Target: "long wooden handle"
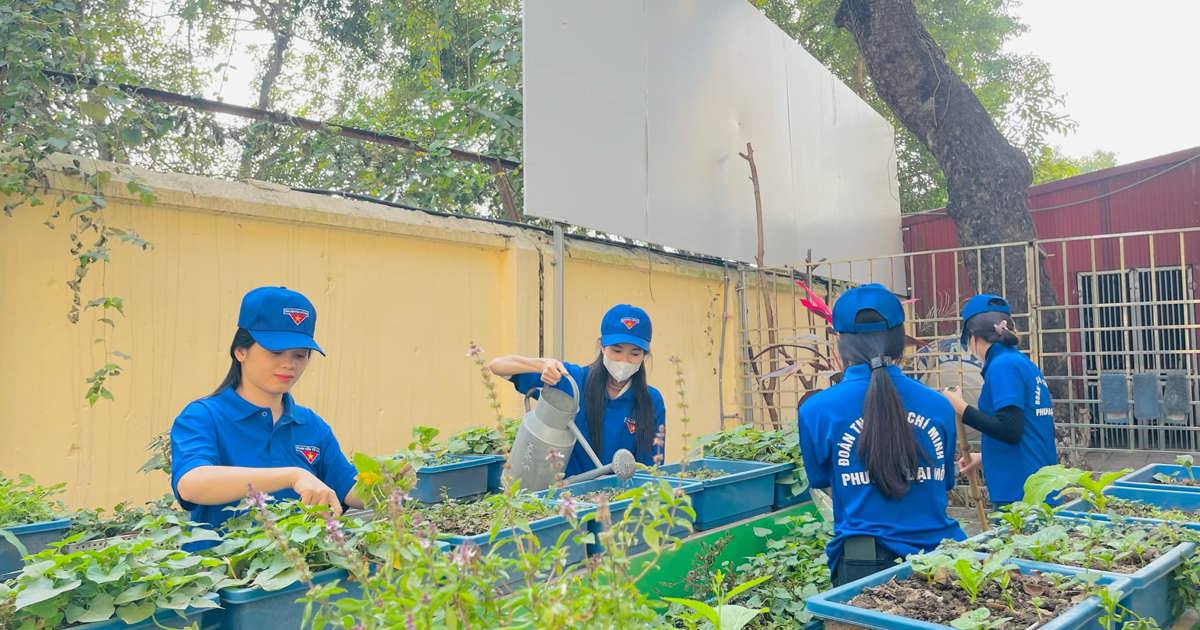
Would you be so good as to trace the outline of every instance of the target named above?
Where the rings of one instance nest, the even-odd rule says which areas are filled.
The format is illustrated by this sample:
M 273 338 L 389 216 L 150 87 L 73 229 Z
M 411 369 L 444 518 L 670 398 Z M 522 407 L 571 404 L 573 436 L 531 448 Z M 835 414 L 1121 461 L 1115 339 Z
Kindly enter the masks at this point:
M 971 470 L 967 475 L 973 498 L 975 500 L 981 527 L 984 530 L 988 529 L 988 524 L 987 513 L 984 505 L 981 488 L 981 483 L 978 474 L 979 470 Z M 971 452 L 961 417 L 956 414 L 956 424 L 957 428 L 959 456 L 963 458 L 967 458 Z

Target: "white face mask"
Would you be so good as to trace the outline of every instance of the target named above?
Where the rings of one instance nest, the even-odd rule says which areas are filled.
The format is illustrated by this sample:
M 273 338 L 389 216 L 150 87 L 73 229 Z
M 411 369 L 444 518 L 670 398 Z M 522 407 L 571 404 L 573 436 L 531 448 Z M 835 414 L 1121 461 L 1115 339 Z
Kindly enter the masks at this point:
M 613 379 L 620 383 L 627 381 L 640 370 L 641 364 L 634 364 L 622 361 L 611 360 L 607 356 L 603 356 L 603 364 Z

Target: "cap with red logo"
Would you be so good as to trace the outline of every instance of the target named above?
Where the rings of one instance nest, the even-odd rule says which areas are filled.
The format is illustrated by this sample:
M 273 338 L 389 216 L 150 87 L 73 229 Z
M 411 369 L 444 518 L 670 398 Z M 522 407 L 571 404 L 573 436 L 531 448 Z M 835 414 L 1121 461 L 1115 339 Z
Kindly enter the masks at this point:
M 247 330 L 257 343 L 270 351 L 277 352 L 289 349 L 307 348 L 325 354 L 314 339 L 316 312 L 314 306 L 304 295 L 283 287 L 259 287 L 248 292 L 242 300 L 238 321 L 238 327 Z
M 629 304 L 620 304 L 612 307 L 605 315 L 601 323 L 601 346 L 609 346 L 624 343 L 629 343 L 649 352 L 652 335 L 652 325 L 649 317 L 643 309 Z

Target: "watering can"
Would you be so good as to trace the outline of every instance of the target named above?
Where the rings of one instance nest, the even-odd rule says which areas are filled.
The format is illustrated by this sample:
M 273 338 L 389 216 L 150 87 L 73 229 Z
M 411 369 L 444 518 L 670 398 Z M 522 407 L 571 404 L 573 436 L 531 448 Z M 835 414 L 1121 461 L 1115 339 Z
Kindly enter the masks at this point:
M 565 376 L 574 394 L 568 394 L 556 388 L 546 387 L 532 388 L 526 393 L 525 400 L 526 411 L 509 455 L 510 475 L 520 481 L 522 489 L 533 491 L 543 490 L 558 479 L 558 472 L 552 468 L 549 456 L 552 450 L 560 454 L 564 460 L 570 456 L 576 443 L 580 443 L 597 468 L 602 466 L 587 440 L 579 431 L 575 423 L 575 418 L 580 408 L 580 395 L 578 385 L 570 375 Z M 530 400 L 535 391 L 540 393 L 535 406 L 531 407 Z

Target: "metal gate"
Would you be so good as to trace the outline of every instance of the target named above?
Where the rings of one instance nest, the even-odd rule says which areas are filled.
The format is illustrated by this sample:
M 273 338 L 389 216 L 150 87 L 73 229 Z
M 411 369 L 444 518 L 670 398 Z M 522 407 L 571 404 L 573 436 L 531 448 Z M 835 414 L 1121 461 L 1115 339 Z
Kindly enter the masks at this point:
M 963 385 L 969 399 L 978 392 L 980 364 L 958 345 L 959 306 L 968 296 L 981 292 L 1001 293 L 1010 299 L 1024 350 L 1043 370 L 1055 394 L 1056 426 L 1061 448 L 1080 453 L 1099 452 L 1192 451 L 1200 446 L 1199 304 L 1195 270 L 1200 263 L 1200 227 L 1190 229 L 1065 238 L 909 253 L 878 258 L 810 261 L 796 268 L 738 270 L 737 280 L 742 374 L 740 418 L 762 426 L 795 426 L 797 403 L 808 393 L 828 386 L 839 370 L 835 337 L 820 312 L 820 302 L 830 303 L 844 288 L 867 281 L 883 282 L 905 301 L 910 346 L 901 368 L 932 387 Z M 982 267 L 993 273 L 974 273 Z

